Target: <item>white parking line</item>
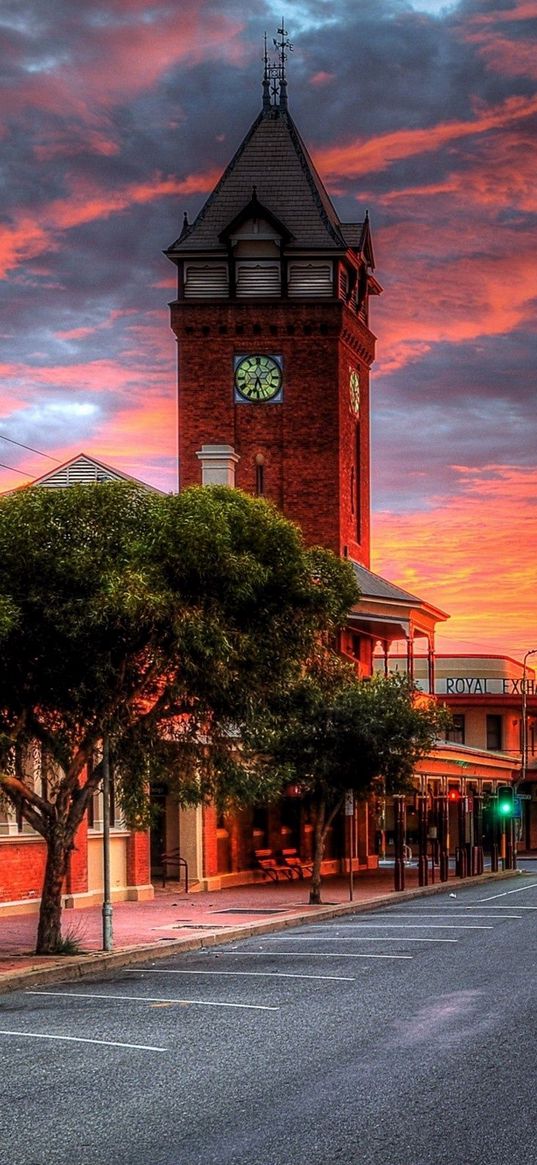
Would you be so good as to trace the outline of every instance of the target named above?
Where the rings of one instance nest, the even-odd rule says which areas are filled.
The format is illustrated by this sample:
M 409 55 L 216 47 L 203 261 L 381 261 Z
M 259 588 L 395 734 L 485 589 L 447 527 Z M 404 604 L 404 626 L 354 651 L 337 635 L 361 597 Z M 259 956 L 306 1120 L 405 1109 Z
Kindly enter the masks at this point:
M 295 973 L 269 972 L 232 971 L 214 970 L 201 970 L 151 969 L 146 969 L 124 968 L 128 973 L 141 974 L 206 975 L 210 976 L 214 975 L 238 977 L 242 976 L 276 978 L 287 978 L 311 980 L 355 982 L 355 977 L 350 977 L 323 975 L 314 975 Z M 442 941 L 459 941 L 457 940 L 438 940 Z
M 0 1029 L 0 1035 L 5 1035 L 19 1037 L 86 1043 L 97 1045 L 130 1049 L 143 1050 L 161 1052 L 167 1051 L 167 1049 L 161 1047 L 142 1045 L 95 1039 L 84 1037 L 79 1037 L 51 1034 L 38 1033 L 5 1029 Z
M 279 1007 L 230 1002 L 210 1001 L 192 999 L 131 996 L 99 993 L 68 992 L 28 990 L 26 994 L 42 996 L 51 996 L 90 999 L 104 999 L 116 1001 L 126 1001 L 140 1003 L 155 1003 L 185 1005 L 195 1005 L 211 1007 L 238 1008 L 242 1009 L 271 1011 L 280 1011 Z
M 537 883 L 533 883 L 533 884 L 517 887 L 517 889 L 503 892 L 494 895 L 489 897 L 478 900 L 480 902 L 485 902 L 493 900 L 501 897 L 508 896 L 513 894 L 527 891 L 537 887 Z
M 219 958 L 223 955 L 232 956 L 236 955 L 242 957 L 258 957 L 275 956 L 282 958 L 293 956 L 320 958 L 329 958 L 340 959 L 344 958 L 367 959 L 402 960 L 409 960 L 414 956 L 403 954 L 364 954 L 337 952 L 324 952 L 286 951 L 266 949 L 262 951 L 220 951 Z
M 537 906 L 532 906 L 524 905 L 517 903 L 516 909 L 520 911 L 533 911 L 537 910 Z M 488 909 L 495 912 L 509 910 L 510 908 L 509 906 L 505 906 L 498 904 L 493 907 L 489 907 Z M 522 917 L 505 914 L 501 917 L 507 918 L 516 917 Z
M 411 936 L 407 937 L 401 936 L 357 936 L 353 935 L 348 937 L 330 934 L 325 937 L 317 935 L 291 936 L 273 936 L 273 941 L 291 942 L 293 941 L 328 942 L 332 941 L 341 942 L 386 942 L 403 941 L 421 943 L 458 943 L 459 939 L 449 938 L 426 938 L 419 936 Z
M 491 930 L 495 927 L 486 925 L 473 925 L 467 926 L 463 924 L 426 924 L 380 923 L 365 923 L 355 925 L 355 929 L 449 929 L 478 930 Z
M 469 914 L 465 911 L 472 908 L 464 907 L 454 907 L 448 912 L 436 912 L 408 911 L 404 913 L 389 911 L 388 918 L 439 918 L 444 917 L 448 918 L 461 917 L 472 919 L 490 919 L 494 917 L 490 910 L 494 910 L 498 908 L 490 908 L 488 913 Z M 376 919 L 386 917 L 385 914 L 370 913 L 368 916 Z M 506 918 L 517 919 L 521 919 L 521 915 L 510 914 L 505 916 Z M 341 921 L 340 925 L 345 926 L 357 925 Z M 325 924 L 311 924 L 316 926 L 327 925 Z M 364 925 L 367 925 L 364 918 Z M 459 912 L 464 911 L 464 914 Z

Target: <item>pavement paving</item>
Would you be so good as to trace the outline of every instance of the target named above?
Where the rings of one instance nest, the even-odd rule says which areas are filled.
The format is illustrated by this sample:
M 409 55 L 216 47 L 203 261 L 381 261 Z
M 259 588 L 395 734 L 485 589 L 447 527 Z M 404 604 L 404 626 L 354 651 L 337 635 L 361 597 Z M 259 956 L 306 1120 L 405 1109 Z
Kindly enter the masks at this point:
M 186 892 L 179 884 L 168 883 L 165 889 L 156 889 L 154 901 L 147 902 L 120 902 L 113 905 L 113 951 L 102 951 L 102 911 L 100 907 L 63 911 L 63 935 L 76 941 L 79 951 L 74 955 L 36 956 L 34 952 L 38 916 L 34 913 L 0 918 L 0 992 L 14 990 L 37 983 L 74 980 L 149 959 L 168 956 L 173 951 L 201 948 L 298 925 L 306 921 L 376 908 L 380 905 L 449 890 L 455 894 L 460 887 L 489 880 L 521 876 L 518 870 L 460 880 L 451 877 L 448 884 L 437 881 L 425 888 L 419 887 L 417 869 L 410 866 L 405 873 L 405 890 L 395 893 L 393 886 L 393 868 L 355 874 L 351 901 L 349 878 L 325 877 L 322 888 L 323 905 L 309 905 L 309 883 L 307 879 L 250 884 L 212 892 Z

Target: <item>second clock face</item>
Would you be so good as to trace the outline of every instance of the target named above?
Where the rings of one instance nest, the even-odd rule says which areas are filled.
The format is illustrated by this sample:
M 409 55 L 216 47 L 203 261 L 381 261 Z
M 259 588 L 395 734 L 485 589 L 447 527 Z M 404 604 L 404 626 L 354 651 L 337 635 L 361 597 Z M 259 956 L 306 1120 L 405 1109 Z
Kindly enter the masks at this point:
M 279 358 L 266 355 L 249 355 L 236 358 L 234 378 L 235 389 L 238 398 L 250 402 L 263 402 L 272 401 L 281 394 L 283 380 L 281 362 Z

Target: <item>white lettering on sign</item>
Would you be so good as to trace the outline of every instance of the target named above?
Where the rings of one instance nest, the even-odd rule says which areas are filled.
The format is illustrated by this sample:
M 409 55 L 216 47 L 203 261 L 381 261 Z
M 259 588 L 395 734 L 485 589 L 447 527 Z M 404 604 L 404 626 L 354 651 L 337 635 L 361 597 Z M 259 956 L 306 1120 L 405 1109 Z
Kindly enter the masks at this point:
M 462 696 L 499 695 L 512 695 L 520 698 L 525 694 L 531 696 L 537 695 L 537 681 L 533 679 L 501 679 L 497 677 L 478 677 L 474 676 L 460 677 L 437 678 L 435 688 L 436 694 L 442 694 Z

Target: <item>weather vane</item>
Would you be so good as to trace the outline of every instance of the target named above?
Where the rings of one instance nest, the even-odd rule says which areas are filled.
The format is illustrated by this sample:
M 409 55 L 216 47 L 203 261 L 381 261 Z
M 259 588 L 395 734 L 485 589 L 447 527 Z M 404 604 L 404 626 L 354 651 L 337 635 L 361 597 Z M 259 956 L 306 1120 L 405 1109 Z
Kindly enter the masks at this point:
M 289 52 L 293 51 L 293 46 L 289 40 L 284 20 L 282 18 L 281 27 L 277 28 L 278 39 L 273 38 L 273 44 L 277 52 L 277 61 L 270 60 L 267 48 L 267 36 L 265 32 L 264 41 L 264 76 L 263 80 L 264 100 L 264 109 L 268 110 L 278 105 L 282 109 L 287 108 L 287 93 L 286 64 Z

